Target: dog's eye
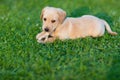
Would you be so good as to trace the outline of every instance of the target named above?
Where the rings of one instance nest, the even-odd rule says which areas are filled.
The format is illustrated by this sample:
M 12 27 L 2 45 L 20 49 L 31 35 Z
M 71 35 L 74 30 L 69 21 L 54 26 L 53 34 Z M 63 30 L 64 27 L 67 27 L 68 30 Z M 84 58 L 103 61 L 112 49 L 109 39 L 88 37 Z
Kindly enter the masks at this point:
M 51 20 L 52 23 L 56 22 L 56 20 Z
M 44 22 L 45 21 L 48 19 L 44 18 Z

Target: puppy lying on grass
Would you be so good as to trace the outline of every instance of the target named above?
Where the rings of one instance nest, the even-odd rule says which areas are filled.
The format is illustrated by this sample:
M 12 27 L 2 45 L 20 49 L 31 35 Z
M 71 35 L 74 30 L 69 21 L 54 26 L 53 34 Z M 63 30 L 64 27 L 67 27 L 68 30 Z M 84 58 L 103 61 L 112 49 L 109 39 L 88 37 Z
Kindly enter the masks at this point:
M 67 17 L 66 19 L 66 12 L 63 10 L 59 8 L 49 7 L 45 7 L 42 11 L 41 16 L 42 21 L 43 19 L 43 27 L 42 25 L 43 32 L 39 33 L 36 38 L 37 38 L 38 42 L 43 43 L 49 42 L 53 42 L 57 38 L 61 40 L 67 39 L 71 39 L 82 38 L 89 36 L 96 37 L 104 36 L 103 35 L 105 31 L 105 29 L 107 30 L 109 34 L 113 35 L 117 35 L 117 33 L 112 31 L 109 25 L 106 21 L 91 15 L 84 15 L 81 17 L 75 18 Z

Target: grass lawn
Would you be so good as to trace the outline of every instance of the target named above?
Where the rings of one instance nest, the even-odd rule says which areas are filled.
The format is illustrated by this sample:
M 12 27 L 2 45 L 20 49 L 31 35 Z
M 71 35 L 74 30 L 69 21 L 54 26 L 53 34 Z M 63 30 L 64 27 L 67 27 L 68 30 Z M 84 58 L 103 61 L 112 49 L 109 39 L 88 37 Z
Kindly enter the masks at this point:
M 69 0 L 0 0 L 0 80 L 120 80 L 120 1 L 118 0 L 73 0 L 75 1 Z M 40 13 L 43 7 L 45 7 L 46 6 L 51 6 L 58 7 L 63 9 L 67 12 L 67 16 L 77 17 L 86 14 L 91 14 L 106 20 L 111 26 L 112 30 L 118 32 L 118 36 L 112 36 L 110 35 L 106 32 L 104 36 L 99 38 L 95 38 L 89 37 L 82 39 L 71 40 L 67 40 L 63 41 L 57 40 L 53 43 L 43 44 L 38 44 L 35 38 L 36 36 L 41 30 L 42 23 L 39 17 L 40 17 Z

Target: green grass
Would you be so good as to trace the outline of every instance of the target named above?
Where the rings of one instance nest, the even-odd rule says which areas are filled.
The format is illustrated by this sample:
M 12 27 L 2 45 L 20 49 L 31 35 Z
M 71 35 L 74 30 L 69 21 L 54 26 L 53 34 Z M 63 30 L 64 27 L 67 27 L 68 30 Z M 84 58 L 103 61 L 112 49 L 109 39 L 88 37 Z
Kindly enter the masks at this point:
M 0 80 L 120 80 L 120 8 L 120 1 L 118 0 L 75 0 L 74 2 L 69 0 L 34 0 L 0 0 Z M 41 10 L 46 6 L 51 6 L 58 7 L 64 9 L 67 13 L 68 16 L 76 17 L 79 16 L 86 14 L 91 14 L 106 20 L 111 26 L 112 30 L 118 32 L 118 36 L 112 36 L 110 35 L 106 32 L 104 36 L 99 38 L 94 38 L 88 37 L 83 39 L 69 40 L 62 41 L 58 40 L 53 43 L 44 44 L 40 44 L 36 41 L 35 37 L 41 30 L 42 23 L 39 18 Z

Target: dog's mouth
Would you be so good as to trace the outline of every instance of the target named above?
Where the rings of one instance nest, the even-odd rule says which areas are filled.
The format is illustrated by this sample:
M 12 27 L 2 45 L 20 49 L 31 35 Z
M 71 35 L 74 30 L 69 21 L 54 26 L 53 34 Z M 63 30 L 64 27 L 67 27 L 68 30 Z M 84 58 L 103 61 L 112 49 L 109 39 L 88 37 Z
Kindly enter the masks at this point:
M 56 27 L 52 30 L 51 30 L 50 34 L 51 34 L 56 31 L 57 27 Z

